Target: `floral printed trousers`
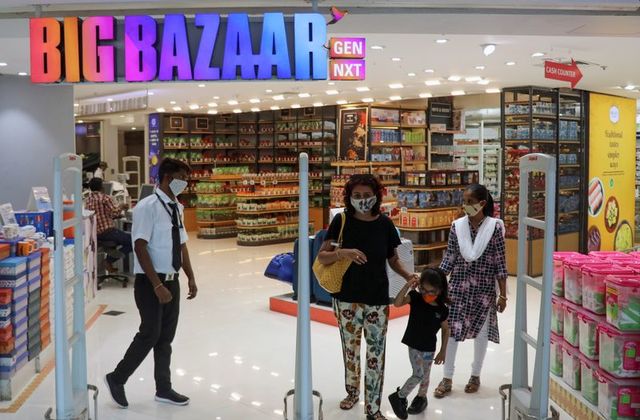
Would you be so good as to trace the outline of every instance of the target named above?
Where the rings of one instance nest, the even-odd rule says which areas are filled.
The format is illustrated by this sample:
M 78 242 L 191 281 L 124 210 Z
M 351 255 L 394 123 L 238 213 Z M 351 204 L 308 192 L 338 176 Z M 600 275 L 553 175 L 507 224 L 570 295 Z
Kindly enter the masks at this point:
M 360 360 L 361 339 L 363 331 L 367 347 L 366 355 L 365 384 L 365 412 L 372 415 L 380 411 L 384 379 L 386 336 L 388 324 L 389 307 L 387 305 L 373 306 L 363 304 L 343 302 L 334 299 L 334 310 L 338 323 L 341 336 L 345 369 L 345 387 L 348 394 L 352 396 L 358 396 L 360 392 L 361 365 Z

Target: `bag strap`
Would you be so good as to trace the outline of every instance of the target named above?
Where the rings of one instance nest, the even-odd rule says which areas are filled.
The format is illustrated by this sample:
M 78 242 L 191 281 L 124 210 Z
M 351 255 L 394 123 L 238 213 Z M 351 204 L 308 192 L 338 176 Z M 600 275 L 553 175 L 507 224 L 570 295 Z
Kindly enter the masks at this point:
M 342 247 L 343 237 L 343 233 L 346 222 L 346 213 L 342 212 L 341 215 L 341 227 L 338 239 L 338 243 L 340 248 Z

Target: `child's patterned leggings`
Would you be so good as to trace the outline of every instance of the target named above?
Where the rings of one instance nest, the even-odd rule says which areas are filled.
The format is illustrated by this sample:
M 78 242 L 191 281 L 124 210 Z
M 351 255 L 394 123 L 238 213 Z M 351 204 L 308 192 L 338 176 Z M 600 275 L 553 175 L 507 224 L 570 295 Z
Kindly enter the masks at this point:
M 401 398 L 407 398 L 412 391 L 419 385 L 418 396 L 425 397 L 428 390 L 430 378 L 430 372 L 434 357 L 434 352 L 423 352 L 409 347 L 409 356 L 413 372 L 412 376 L 405 383 L 398 393 Z
M 380 411 L 384 377 L 386 338 L 389 310 L 388 305 L 374 306 L 362 304 L 343 302 L 334 299 L 334 309 L 340 330 L 345 370 L 345 387 L 348 394 L 352 396 L 358 396 L 360 392 L 360 378 L 361 374 L 360 357 L 361 340 L 363 329 L 367 346 L 365 376 L 365 413 L 372 415 Z

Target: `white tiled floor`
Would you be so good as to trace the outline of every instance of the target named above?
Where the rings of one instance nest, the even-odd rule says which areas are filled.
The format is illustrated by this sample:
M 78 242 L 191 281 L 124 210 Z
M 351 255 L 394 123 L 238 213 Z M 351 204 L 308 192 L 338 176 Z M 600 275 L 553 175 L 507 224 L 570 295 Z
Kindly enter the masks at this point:
M 263 277 L 262 273 L 271 256 L 291 249 L 291 245 L 253 248 L 237 248 L 234 239 L 216 241 L 191 240 L 190 249 L 201 293 L 195 301 L 186 301 L 183 295 L 180 325 L 174 344 L 172 369 L 175 389 L 191 397 L 192 403 L 187 407 L 171 407 L 153 402 L 154 389 L 152 357 L 148 358 L 128 383 L 126 389 L 130 405 L 128 410 L 115 409 L 104 390 L 102 378 L 120 359 L 136 331 L 139 320 L 133 299 L 133 289 L 110 285 L 99 292 L 98 302 L 108 304 L 108 310 L 118 310 L 126 312 L 118 317 L 102 316 L 88 334 L 89 382 L 100 386 L 99 418 L 135 420 L 150 419 L 231 419 L 235 420 L 282 419 L 283 396 L 294 384 L 296 318 L 268 311 L 269 296 L 290 292 L 290 286 Z M 502 345 L 490 344 L 482 379 L 483 385 L 478 395 L 466 396 L 462 389 L 469 375 L 473 344 L 468 342 L 460 347 L 453 395 L 443 400 L 431 399 L 427 414 L 417 418 L 480 419 L 500 419 L 501 403 L 497 390 L 500 385 L 510 382 L 514 315 L 513 305 L 499 319 L 502 336 Z M 344 397 L 342 360 L 337 328 L 312 322 L 313 386 L 323 394 L 325 420 L 364 419 L 362 406 L 348 412 L 341 412 L 337 403 Z M 386 397 L 411 374 L 405 346 L 399 342 L 406 326 L 406 317 L 390 322 L 383 409 L 393 419 Z M 39 419 L 54 402 L 53 373 L 44 382 L 16 415 L 3 415 L 8 419 Z M 529 298 L 530 324 L 537 324 L 537 295 Z M 434 367 L 432 371 L 432 389 L 441 378 L 442 367 Z M 514 284 L 510 283 L 510 294 L 514 295 Z

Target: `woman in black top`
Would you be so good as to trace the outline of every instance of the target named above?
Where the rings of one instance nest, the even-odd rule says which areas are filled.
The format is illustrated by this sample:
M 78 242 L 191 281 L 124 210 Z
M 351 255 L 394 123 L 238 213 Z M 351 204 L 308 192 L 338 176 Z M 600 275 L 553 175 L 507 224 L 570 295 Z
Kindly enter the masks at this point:
M 348 259 L 353 262 L 344 276 L 341 292 L 334 294 L 334 310 L 340 329 L 345 369 L 345 384 L 348 396 L 339 405 L 344 410 L 351 409 L 359 401 L 360 378 L 360 347 L 363 328 L 367 347 L 367 359 L 365 369 L 365 411 L 369 420 L 385 420 L 380 410 L 384 375 L 386 338 L 389 308 L 389 283 L 386 270 L 387 260 L 393 270 L 409 281 L 417 276 L 406 271 L 401 265 L 395 249 L 402 243 L 392 220 L 380 213 L 383 187 L 373 175 L 353 175 L 345 187 L 346 222 L 344 227 L 342 245 L 336 244 L 340 234 L 342 217 L 335 217 L 328 230 L 327 238 L 317 256 L 323 265 L 330 265 L 341 259 Z

